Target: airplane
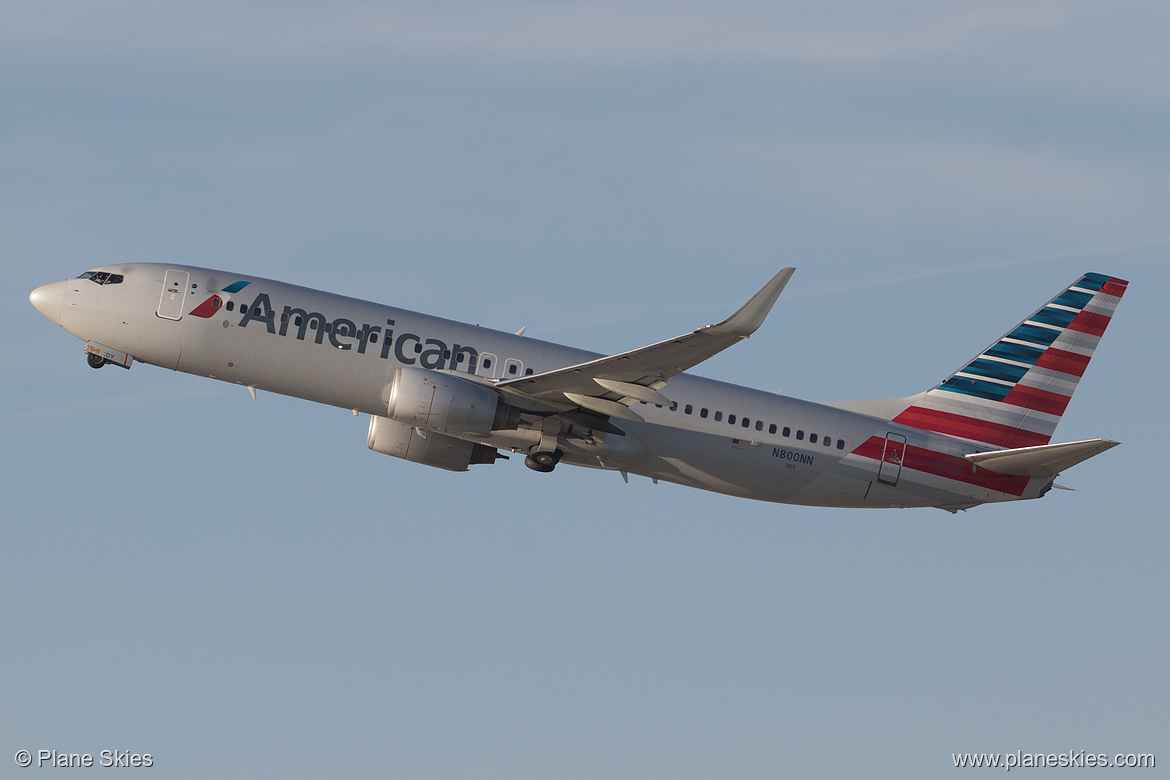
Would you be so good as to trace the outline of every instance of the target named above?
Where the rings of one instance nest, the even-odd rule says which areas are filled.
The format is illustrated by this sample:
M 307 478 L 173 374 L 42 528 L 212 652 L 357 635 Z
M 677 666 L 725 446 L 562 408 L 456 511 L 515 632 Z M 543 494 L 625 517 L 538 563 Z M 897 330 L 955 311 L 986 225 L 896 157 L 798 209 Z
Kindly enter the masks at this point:
M 534 471 L 548 473 L 562 463 L 630 474 L 748 499 L 825 507 L 937 507 L 954 513 L 986 503 L 1041 498 L 1053 487 L 1057 474 L 1118 444 L 1105 438 L 1052 444 L 1053 433 L 1129 283 L 1106 274 L 1086 273 L 936 386 L 905 398 L 816 403 L 685 373 L 691 368 L 756 332 L 795 272 L 785 267 L 726 320 L 650 345 L 609 356 L 487 328 L 239 273 L 172 264 L 132 263 L 106 266 L 33 289 L 29 300 L 41 313 L 84 342 L 89 366 L 149 364 L 244 386 L 314 401 L 370 415 L 366 446 L 377 453 L 456 472 L 519 452 Z

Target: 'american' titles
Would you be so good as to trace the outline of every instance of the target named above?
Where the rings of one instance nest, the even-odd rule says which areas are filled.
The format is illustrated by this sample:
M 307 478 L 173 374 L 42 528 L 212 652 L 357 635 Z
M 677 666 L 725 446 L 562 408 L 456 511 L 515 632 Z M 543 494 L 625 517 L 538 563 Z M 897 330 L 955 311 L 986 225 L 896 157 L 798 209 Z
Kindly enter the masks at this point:
M 259 293 L 250 305 L 242 306 L 239 327 L 245 327 L 252 321 L 263 325 L 268 333 L 285 337 L 291 332 L 297 340 L 305 341 L 311 330 L 313 343 L 322 344 L 327 339 L 331 346 L 342 351 L 355 351 L 359 354 L 366 354 L 370 344 L 381 343 L 377 354 L 383 359 L 388 359 L 392 352 L 397 361 L 405 365 L 417 365 L 429 369 L 464 370 L 468 373 L 475 373 L 480 352 L 472 346 L 456 344 L 449 345 L 439 339 L 425 338 L 415 333 L 403 332 L 394 337 L 395 320 L 387 319 L 385 327 L 364 323 L 360 326 L 343 316 L 329 321 L 322 313 L 285 305 L 277 324 L 274 308 L 267 293 Z

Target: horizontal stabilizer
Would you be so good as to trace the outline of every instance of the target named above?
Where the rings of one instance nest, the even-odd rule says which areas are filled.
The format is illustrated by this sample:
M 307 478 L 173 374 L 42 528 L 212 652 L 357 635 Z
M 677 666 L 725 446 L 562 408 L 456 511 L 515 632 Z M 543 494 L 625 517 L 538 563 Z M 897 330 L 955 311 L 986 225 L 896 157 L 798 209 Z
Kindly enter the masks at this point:
M 1035 477 L 1053 477 L 1064 470 L 1119 444 L 1115 441 L 1104 439 L 1088 440 L 969 454 L 964 457 L 979 467 L 1002 474 Z

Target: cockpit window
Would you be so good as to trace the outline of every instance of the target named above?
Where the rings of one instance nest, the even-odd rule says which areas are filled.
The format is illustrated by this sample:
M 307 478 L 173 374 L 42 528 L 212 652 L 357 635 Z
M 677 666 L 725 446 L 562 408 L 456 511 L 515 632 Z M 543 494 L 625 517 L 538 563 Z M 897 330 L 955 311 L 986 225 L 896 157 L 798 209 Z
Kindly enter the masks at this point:
M 99 285 L 118 284 L 122 282 L 124 278 L 123 275 L 99 271 L 88 271 L 77 277 L 80 279 L 88 279 Z

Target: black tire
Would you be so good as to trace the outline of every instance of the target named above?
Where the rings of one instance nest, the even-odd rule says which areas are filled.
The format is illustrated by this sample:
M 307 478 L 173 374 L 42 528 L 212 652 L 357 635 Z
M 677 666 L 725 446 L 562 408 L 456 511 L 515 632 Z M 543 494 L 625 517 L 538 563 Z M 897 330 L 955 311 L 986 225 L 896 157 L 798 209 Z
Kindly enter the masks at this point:
M 92 353 L 87 353 L 87 362 L 90 367 L 96 369 L 102 368 L 106 363 L 105 357 Z
M 561 454 L 559 451 L 555 452 L 540 451 L 528 455 L 525 459 L 526 466 L 540 473 L 549 473 L 553 471 L 561 458 Z

